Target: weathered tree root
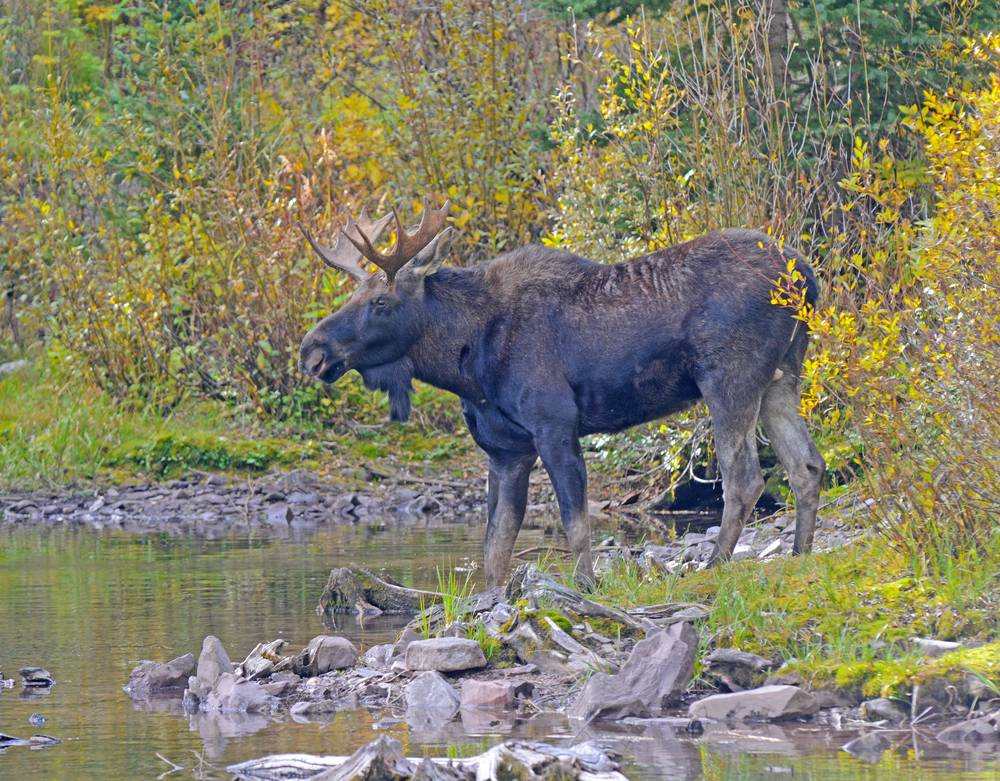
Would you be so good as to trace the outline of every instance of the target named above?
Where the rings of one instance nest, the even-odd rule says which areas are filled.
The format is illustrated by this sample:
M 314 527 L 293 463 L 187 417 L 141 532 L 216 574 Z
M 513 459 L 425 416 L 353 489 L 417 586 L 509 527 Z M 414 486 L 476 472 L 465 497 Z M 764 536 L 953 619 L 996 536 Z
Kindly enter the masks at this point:
M 316 610 L 319 615 L 326 615 L 352 613 L 375 614 L 379 612 L 391 614 L 412 614 L 440 601 L 443 595 L 436 592 L 407 588 L 379 577 L 362 568 L 345 567 L 332 569 Z

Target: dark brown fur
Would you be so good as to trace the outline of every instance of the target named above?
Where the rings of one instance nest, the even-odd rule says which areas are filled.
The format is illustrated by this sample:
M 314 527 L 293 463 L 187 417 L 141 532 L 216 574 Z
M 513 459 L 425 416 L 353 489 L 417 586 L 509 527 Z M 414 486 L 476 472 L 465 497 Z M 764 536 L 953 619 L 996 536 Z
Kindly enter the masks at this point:
M 491 584 L 504 578 L 524 511 L 528 473 L 539 456 L 553 483 L 582 581 L 592 578 L 584 464 L 578 440 L 588 433 L 616 431 L 669 414 L 704 399 L 713 418 L 726 506 L 714 560 L 728 558 L 763 485 L 754 442 L 758 414 L 788 474 L 799 504 L 795 551 L 810 550 L 823 463 L 798 415 L 798 378 L 808 335 L 789 309 L 771 304 L 771 292 L 790 258 L 805 279 L 807 300 L 817 300 L 813 271 L 795 250 L 780 248 L 763 233 L 727 229 L 625 263 L 602 266 L 565 252 L 532 245 L 506 254 L 476 268 L 434 270 L 439 259 L 426 256 L 400 274 L 391 290 L 380 277 L 365 282 L 346 305 L 320 323 L 302 342 L 302 365 L 312 374 L 330 383 L 351 367 L 359 370 L 368 385 L 389 391 L 395 418 L 408 415 L 410 380 L 416 378 L 460 395 L 471 434 L 491 459 L 485 568 Z

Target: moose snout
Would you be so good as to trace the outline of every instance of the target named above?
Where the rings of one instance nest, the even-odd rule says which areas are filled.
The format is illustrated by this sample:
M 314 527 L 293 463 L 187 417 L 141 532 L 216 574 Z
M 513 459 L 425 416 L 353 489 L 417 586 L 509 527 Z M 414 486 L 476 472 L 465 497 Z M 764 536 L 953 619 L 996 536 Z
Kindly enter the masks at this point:
M 299 365 L 301 370 L 306 374 L 327 383 L 331 383 L 337 380 L 346 370 L 345 359 L 336 353 L 330 346 L 310 339 L 305 339 L 301 347 Z

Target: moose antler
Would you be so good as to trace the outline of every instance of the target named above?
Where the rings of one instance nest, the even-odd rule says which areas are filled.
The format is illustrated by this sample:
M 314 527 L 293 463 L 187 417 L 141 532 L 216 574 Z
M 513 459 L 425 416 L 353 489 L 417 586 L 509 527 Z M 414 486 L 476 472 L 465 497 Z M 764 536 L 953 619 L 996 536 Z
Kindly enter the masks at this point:
M 361 236 L 370 236 L 372 242 L 377 241 L 393 217 L 392 212 L 377 220 L 370 220 L 363 209 L 357 223 L 352 218 L 345 229 L 338 233 L 336 243 L 331 247 L 325 247 L 319 244 L 301 223 L 295 223 L 314 250 L 328 267 L 347 273 L 358 282 L 363 281 L 369 277 L 369 273 L 360 263 L 363 254 L 355 246 L 356 242 L 345 232 L 353 229 Z M 344 238 L 351 239 L 350 244 Z
M 384 271 L 390 285 L 400 270 L 435 238 L 445 227 L 450 202 L 446 201 L 441 209 L 430 209 L 425 199 L 420 224 L 413 234 L 408 233 L 404 228 L 395 209 L 390 213 L 396 223 L 396 242 L 392 251 L 384 254 L 376 250 L 372 244 L 378 237 L 369 237 L 366 230 L 352 219 L 342 233 L 362 255 Z M 353 236 L 354 231 L 360 236 L 360 241 Z

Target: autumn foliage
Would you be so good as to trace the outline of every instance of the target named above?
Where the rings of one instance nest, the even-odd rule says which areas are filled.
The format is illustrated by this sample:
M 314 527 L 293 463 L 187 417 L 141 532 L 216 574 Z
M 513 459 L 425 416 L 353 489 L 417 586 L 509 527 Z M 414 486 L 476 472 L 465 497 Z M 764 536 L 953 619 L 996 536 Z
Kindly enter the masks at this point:
M 823 303 L 810 311 L 776 287 L 775 305 L 796 307 L 815 335 L 804 378 L 804 411 L 817 429 L 833 486 L 861 478 L 878 501 L 877 522 L 905 549 L 990 544 L 997 503 L 997 288 L 1000 101 L 996 8 L 974 0 L 946 3 L 835 2 L 790 6 L 787 50 L 776 50 L 763 3 L 720 0 L 675 4 L 578 4 L 592 19 L 529 0 L 429 0 L 418 8 L 402 0 L 166 3 L 10 0 L 0 14 L 0 215 L 0 274 L 7 292 L 6 334 L 25 348 L 41 339 L 121 403 L 150 402 L 168 408 L 187 394 L 221 398 L 268 416 L 325 415 L 336 425 L 341 408 L 295 369 L 299 339 L 348 292 L 347 281 L 315 264 L 293 225 L 298 219 L 329 233 L 349 212 L 397 203 L 412 217 L 422 195 L 451 199 L 459 236 L 452 262 L 473 263 L 530 240 L 560 245 L 610 263 L 731 224 L 761 228 L 812 256 L 823 280 Z M 710 447 L 697 413 L 631 435 L 625 457 L 666 486 L 710 463 Z

